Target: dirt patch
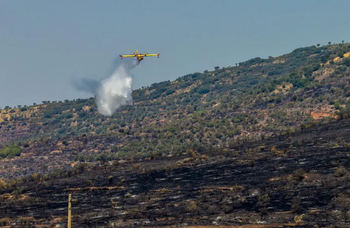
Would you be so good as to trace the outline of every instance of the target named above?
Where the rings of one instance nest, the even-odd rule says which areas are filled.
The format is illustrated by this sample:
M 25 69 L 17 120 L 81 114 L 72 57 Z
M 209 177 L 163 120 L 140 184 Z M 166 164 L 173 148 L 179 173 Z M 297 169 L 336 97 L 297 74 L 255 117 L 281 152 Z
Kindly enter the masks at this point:
M 331 76 L 331 75 L 334 71 L 333 69 L 329 68 L 325 68 L 321 70 L 319 70 L 314 72 L 315 78 L 315 80 L 321 81 L 322 80 Z
M 334 61 L 336 63 L 341 61 L 343 59 L 339 57 L 337 57 L 333 59 L 333 63 Z
M 284 85 L 284 88 L 282 85 L 278 85 L 277 87 L 271 94 L 275 93 L 276 94 L 281 92 L 284 93 L 288 92 L 293 86 L 293 84 L 289 83 L 288 83 Z
M 309 114 L 314 118 L 312 119 L 319 120 L 323 118 L 331 116 L 329 113 L 324 113 L 320 112 L 322 113 L 312 112 Z
M 350 52 L 348 52 L 344 54 L 345 59 L 346 58 L 350 57 Z
M 284 63 L 285 61 L 285 59 L 277 59 L 272 62 L 274 64 Z

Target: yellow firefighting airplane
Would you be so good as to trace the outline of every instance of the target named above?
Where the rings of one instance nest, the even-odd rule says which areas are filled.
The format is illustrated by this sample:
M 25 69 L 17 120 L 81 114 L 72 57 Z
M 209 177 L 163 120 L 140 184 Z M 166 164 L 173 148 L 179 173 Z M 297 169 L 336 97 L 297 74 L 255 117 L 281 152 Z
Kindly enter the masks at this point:
M 121 59 L 124 57 L 137 57 L 137 59 L 139 62 L 143 60 L 144 56 L 145 57 L 157 56 L 159 58 L 160 53 L 156 54 L 151 54 L 143 53 L 145 54 L 138 53 L 138 50 L 136 50 L 136 53 L 128 55 L 120 55 Z

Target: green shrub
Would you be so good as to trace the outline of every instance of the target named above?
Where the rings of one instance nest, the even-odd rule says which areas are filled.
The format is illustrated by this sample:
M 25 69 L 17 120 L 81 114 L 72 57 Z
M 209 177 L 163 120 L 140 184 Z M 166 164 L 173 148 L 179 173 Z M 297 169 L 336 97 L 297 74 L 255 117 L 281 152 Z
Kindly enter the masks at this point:
M 22 151 L 20 147 L 16 145 L 9 145 L 11 146 L 7 146 L 1 149 L 0 150 L 0 158 L 12 158 L 16 156 L 20 156 Z

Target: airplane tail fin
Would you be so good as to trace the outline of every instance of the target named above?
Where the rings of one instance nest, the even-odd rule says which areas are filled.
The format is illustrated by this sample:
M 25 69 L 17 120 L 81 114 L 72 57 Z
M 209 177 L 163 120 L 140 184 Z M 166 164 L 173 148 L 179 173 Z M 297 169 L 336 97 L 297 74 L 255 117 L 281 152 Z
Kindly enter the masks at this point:
M 158 59 L 160 55 L 160 54 L 159 52 L 157 55 Z

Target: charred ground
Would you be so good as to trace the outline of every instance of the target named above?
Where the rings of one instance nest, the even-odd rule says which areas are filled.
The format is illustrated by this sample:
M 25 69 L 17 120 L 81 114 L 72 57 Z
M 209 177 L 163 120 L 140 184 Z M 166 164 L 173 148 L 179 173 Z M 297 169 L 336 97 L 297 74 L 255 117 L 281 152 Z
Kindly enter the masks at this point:
M 68 193 L 73 195 L 73 227 L 124 227 L 186 225 L 252 225 L 271 227 L 291 226 L 306 227 L 345 226 L 349 219 L 349 172 L 350 162 L 349 158 L 350 146 L 348 139 L 350 128 L 350 120 L 340 120 L 329 124 L 311 126 L 299 132 L 289 132 L 260 141 L 242 142 L 234 148 L 226 150 L 204 151 L 200 153 L 194 149 L 185 157 L 171 157 L 154 160 L 120 163 L 121 162 L 92 164 L 84 163 L 76 165 L 73 169 L 57 171 L 46 175 L 36 175 L 3 184 L 1 192 L 1 226 L 14 224 L 13 227 L 27 227 L 52 226 L 66 223 Z

